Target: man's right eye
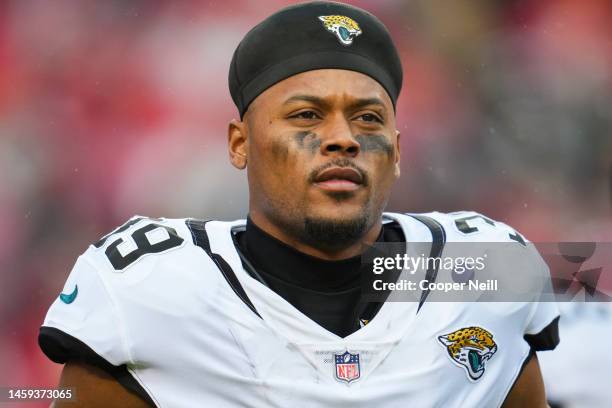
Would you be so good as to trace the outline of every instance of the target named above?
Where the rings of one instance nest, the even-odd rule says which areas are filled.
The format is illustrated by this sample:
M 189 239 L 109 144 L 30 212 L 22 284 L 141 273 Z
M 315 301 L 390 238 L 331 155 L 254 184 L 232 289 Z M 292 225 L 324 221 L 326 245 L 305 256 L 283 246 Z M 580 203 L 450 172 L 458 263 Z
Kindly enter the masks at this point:
M 315 111 L 309 110 L 305 111 L 302 111 L 290 116 L 290 118 L 305 119 L 319 119 L 320 117 Z

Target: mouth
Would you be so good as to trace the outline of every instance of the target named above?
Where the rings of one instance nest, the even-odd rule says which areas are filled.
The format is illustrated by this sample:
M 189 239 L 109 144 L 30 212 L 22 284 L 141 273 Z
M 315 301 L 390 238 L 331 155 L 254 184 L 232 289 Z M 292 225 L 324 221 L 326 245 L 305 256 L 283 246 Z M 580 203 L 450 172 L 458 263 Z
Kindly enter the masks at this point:
M 473 372 L 477 372 L 480 371 L 482 365 L 482 361 L 481 357 L 476 351 L 470 350 L 468 353 L 468 357 L 469 363 Z
M 468 353 L 468 360 L 470 365 L 473 372 L 481 372 L 484 368 L 484 363 L 490 359 L 493 355 L 495 351 L 495 348 L 492 352 L 488 352 L 481 356 L 475 351 L 471 349 Z
M 314 179 L 314 184 L 321 189 L 329 191 L 353 191 L 358 189 L 363 186 L 363 175 L 357 170 L 350 167 L 332 167 L 319 172 Z

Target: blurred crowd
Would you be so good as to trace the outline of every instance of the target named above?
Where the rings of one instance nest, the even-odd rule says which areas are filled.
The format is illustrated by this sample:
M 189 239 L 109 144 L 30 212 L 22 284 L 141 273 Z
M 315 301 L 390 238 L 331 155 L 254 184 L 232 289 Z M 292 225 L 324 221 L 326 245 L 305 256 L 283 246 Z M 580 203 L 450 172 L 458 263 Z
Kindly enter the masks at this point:
M 238 115 L 227 90 L 227 74 L 232 51 L 250 27 L 290 1 L 169 1 L 122 0 L 106 1 L 57 0 L 0 1 L 0 289 L 0 385 L 54 385 L 60 367 L 49 362 L 36 347 L 37 332 L 47 308 L 60 291 L 77 256 L 91 243 L 133 215 L 235 219 L 247 215 L 246 175 L 229 166 L 226 150 L 227 123 Z M 373 12 L 387 25 L 400 50 L 404 66 L 404 86 L 397 108 L 397 127 L 401 131 L 402 171 L 388 209 L 409 212 L 475 210 L 512 225 L 532 240 L 611 240 L 612 132 L 612 4 L 607 0 L 370 0 L 349 2 Z

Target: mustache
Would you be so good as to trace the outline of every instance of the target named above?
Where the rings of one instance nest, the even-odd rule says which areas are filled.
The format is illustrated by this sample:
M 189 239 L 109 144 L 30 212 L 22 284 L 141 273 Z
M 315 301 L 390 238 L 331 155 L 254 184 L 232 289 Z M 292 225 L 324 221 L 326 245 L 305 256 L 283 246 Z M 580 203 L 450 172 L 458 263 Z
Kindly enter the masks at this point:
M 368 173 L 364 169 L 357 165 L 351 160 L 347 158 L 336 158 L 322 165 L 315 168 L 309 173 L 308 180 L 310 183 L 314 183 L 318 175 L 322 172 L 332 167 L 347 168 L 351 168 L 355 170 L 361 174 L 362 178 L 362 186 L 369 186 L 369 178 Z

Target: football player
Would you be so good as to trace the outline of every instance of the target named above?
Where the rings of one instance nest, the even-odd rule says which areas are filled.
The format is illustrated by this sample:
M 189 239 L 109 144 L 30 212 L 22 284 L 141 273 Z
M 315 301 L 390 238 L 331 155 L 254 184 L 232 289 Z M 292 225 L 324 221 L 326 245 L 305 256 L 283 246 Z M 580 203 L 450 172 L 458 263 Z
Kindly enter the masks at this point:
M 382 243 L 425 243 L 432 258 L 440 257 L 449 242 L 500 242 L 521 252 L 524 270 L 543 271 L 547 267 L 536 253 L 526 248 L 523 238 L 508 227 L 473 212 L 413 214 L 383 213 L 392 187 L 400 172 L 399 134 L 395 121 L 395 107 L 402 83 L 402 66 L 388 31 L 378 19 L 364 10 L 336 2 L 310 2 L 282 9 L 253 28 L 236 48 L 229 72 L 229 89 L 241 118 L 229 123 L 228 146 L 231 165 L 247 171 L 250 198 L 248 219 L 228 222 L 135 217 L 93 244 L 78 259 L 58 299 L 52 305 L 40 330 L 39 345 L 51 360 L 65 364 L 59 385 L 75 389 L 77 402 L 56 401 L 56 406 L 116 407 L 442 407 L 545 407 L 545 394 L 535 351 L 553 348 L 558 340 L 556 333 L 557 311 L 554 303 L 526 302 L 488 304 L 476 302 L 433 302 L 424 288 L 416 302 L 364 301 L 361 283 L 363 249 Z M 426 267 L 426 283 L 436 283 L 438 267 Z

